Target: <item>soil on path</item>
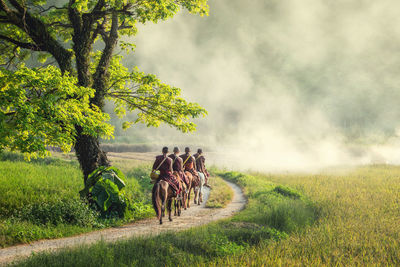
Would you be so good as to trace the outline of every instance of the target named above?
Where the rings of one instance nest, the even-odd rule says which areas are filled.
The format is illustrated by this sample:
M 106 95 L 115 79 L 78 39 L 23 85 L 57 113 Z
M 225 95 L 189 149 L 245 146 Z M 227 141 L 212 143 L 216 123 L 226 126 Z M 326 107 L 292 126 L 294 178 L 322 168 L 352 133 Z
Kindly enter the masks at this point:
M 41 240 L 26 244 L 0 249 L 0 265 L 4 265 L 18 258 L 18 260 L 29 256 L 33 253 L 45 251 L 52 251 L 64 248 L 93 243 L 97 242 L 101 240 L 108 242 L 112 242 L 137 236 L 156 235 L 168 231 L 177 231 L 186 229 L 191 227 L 198 226 L 217 220 L 228 217 L 244 208 L 246 200 L 240 188 L 233 183 L 227 182 L 234 192 L 232 202 L 228 204 L 226 208 L 218 209 L 211 209 L 205 208 L 205 203 L 208 197 L 209 191 L 207 187 L 204 197 L 204 202 L 200 205 L 194 205 L 192 199 L 190 208 L 183 211 L 181 217 L 173 216 L 173 221 L 169 223 L 167 215 L 163 220 L 163 224 L 161 226 L 158 220 L 154 218 L 143 220 L 130 224 L 118 227 L 96 231 L 76 236 L 50 240 Z

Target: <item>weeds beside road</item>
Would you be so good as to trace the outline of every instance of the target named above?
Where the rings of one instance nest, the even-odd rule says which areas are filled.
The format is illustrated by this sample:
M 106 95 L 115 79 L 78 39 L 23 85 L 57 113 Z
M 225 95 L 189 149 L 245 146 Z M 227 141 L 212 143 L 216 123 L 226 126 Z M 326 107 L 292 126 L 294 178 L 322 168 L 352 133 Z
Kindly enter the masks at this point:
M 214 177 L 209 178 L 209 183 L 212 188 L 210 195 L 207 201 L 206 206 L 208 208 L 224 208 L 231 201 L 233 196 L 233 191 L 220 177 L 216 176 Z

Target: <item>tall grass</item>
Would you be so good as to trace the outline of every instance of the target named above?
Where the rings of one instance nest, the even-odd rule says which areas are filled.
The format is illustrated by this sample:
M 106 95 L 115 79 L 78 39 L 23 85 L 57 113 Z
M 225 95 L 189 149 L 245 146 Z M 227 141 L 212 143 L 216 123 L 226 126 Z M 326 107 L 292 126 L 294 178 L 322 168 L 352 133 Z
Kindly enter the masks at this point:
M 248 204 L 245 210 L 243 211 L 233 219 L 245 222 L 250 222 L 271 227 L 284 232 L 291 232 L 312 224 L 317 218 L 318 214 L 318 210 L 310 200 L 298 192 L 287 187 L 283 187 L 274 183 L 260 175 L 255 176 L 242 174 L 237 172 L 221 172 L 220 176 L 237 184 L 242 187 L 248 199 Z
M 23 266 L 149 266 L 197 265 L 205 266 L 400 266 L 400 166 L 374 165 L 350 169 L 327 170 L 317 174 L 259 174 L 246 175 L 235 172 L 220 172 L 221 176 L 238 184 L 242 187 L 248 199 L 247 208 L 230 219 L 220 222 L 178 233 L 164 234 L 156 237 L 138 238 L 112 244 L 99 243 L 95 245 L 61 251 L 56 253 L 41 253 L 19 264 Z
M 214 262 L 218 266 L 226 266 L 247 265 L 258 266 L 284 265 L 300 266 L 400 266 L 400 167 L 387 165 L 373 165 L 350 169 L 327 170 L 315 175 L 298 174 L 284 175 L 262 175 L 268 180 L 285 184 L 301 191 L 308 196 L 316 205 L 320 215 L 318 222 L 302 231 L 296 232 L 280 242 L 263 243 L 259 248 L 252 250 L 248 253 L 219 259 Z
M 20 265 L 25 266 L 49 266 L 60 265 L 60 261 L 72 266 L 95 265 L 105 265 L 109 263 L 114 266 L 162 266 L 166 265 L 199 266 L 400 266 L 400 166 L 375 165 L 349 169 L 326 170 L 318 174 L 262 174 L 244 175 L 237 173 L 220 173 L 226 178 L 239 184 L 244 190 L 248 198 L 248 204 L 245 210 L 228 220 L 176 234 L 162 235 L 158 237 L 134 239 L 114 244 L 99 243 L 92 247 L 62 251 L 55 254 L 39 254 Z
M 220 260 L 228 259 L 237 255 L 245 255 L 251 251 L 261 247 L 265 244 L 277 242 L 288 237 L 290 233 L 298 231 L 311 224 L 315 218 L 314 208 L 307 199 L 298 192 L 286 187 L 281 192 L 274 183 L 266 181 L 262 176 L 251 176 L 233 172 L 218 174 L 241 185 L 246 193 L 249 201 L 246 209 L 232 218 L 200 227 L 192 228 L 188 230 L 176 233 L 168 233 L 153 237 L 136 238 L 111 244 L 101 242 L 91 246 L 83 246 L 52 253 L 41 253 L 30 258 L 26 261 L 15 264 L 19 266 L 157 266 L 170 266 L 213 265 Z M 299 214 L 304 212 L 303 217 Z M 287 194 L 290 190 L 291 194 Z

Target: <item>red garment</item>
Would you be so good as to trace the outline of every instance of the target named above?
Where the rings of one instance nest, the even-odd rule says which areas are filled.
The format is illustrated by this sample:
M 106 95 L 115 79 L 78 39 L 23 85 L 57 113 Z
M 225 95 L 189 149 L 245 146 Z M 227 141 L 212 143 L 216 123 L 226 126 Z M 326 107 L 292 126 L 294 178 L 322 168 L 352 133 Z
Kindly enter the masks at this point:
M 164 157 L 164 155 L 160 155 L 158 156 L 157 156 L 155 161 L 153 165 L 153 169 L 159 168 L 158 169 L 160 172 L 159 180 L 163 180 L 167 182 L 173 189 L 178 195 L 181 189 L 181 186 L 176 178 L 171 172 L 171 166 L 172 162 L 171 158 L 167 157 Z
M 181 157 L 184 164 L 184 169 L 185 171 L 189 171 L 193 176 L 193 182 L 194 184 L 198 184 L 200 183 L 200 179 L 194 167 L 195 159 L 194 157 L 189 154 L 183 154 L 179 156 Z
M 173 171 L 175 171 L 179 174 L 181 179 L 184 181 L 187 186 L 189 185 L 189 181 L 185 174 L 184 174 L 182 166 L 183 165 L 183 161 L 181 157 L 174 155 L 176 154 L 171 154 L 168 156 L 172 159 L 173 165 Z
M 205 174 L 206 175 L 205 161 L 205 157 L 204 156 L 197 153 L 194 156 L 196 163 L 196 170 L 199 172 L 201 172 Z
M 196 163 L 196 167 L 197 171 L 203 173 L 205 177 L 205 184 L 209 183 L 208 182 L 208 179 L 209 175 L 205 167 L 205 158 L 204 156 L 197 153 L 194 156 Z
M 194 157 L 189 154 L 183 154 L 179 156 L 182 158 L 182 162 L 184 163 L 184 167 L 185 171 L 190 171 L 188 170 L 194 169 L 194 165 L 195 161 Z M 189 157 L 191 158 L 188 158 Z
M 193 178 L 192 186 L 199 186 L 200 184 L 200 178 L 198 174 L 194 169 L 194 168 L 190 170 L 187 170 L 192 174 Z

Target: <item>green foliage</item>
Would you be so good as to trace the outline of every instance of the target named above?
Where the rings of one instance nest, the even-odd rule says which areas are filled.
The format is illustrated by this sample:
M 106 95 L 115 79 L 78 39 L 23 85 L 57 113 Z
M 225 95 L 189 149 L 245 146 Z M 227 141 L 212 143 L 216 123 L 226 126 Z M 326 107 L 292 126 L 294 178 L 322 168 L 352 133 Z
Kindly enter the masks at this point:
M 165 20 L 172 17 L 182 8 L 186 9 L 191 13 L 203 16 L 208 14 L 207 0 L 182 0 L 178 1 L 166 0 L 154 0 L 142 1 L 132 0 L 124 1 L 119 0 L 115 1 L 107 1 L 94 17 L 94 23 L 101 23 L 105 31 L 110 30 L 112 21 L 111 18 L 113 10 L 117 11 L 119 21 L 124 22 L 118 31 L 120 36 L 134 36 L 137 32 L 137 22 L 141 23 L 152 22 L 156 23 L 161 20 Z M 98 0 L 86 0 L 72 1 L 71 5 L 58 3 L 57 7 L 48 1 L 44 0 L 42 1 L 17 1 L 18 4 L 26 8 L 29 13 L 41 21 L 44 25 L 48 26 L 47 30 L 51 37 L 66 43 L 71 40 L 74 33 L 68 13 L 69 9 L 81 16 L 84 15 L 88 16 L 93 14 Z M 25 30 L 12 23 L 3 23 L 0 29 L 0 35 L 6 36 L 12 40 L 16 40 L 21 43 L 30 44 L 34 44 L 32 46 L 19 44 L 11 41 L 1 43 L 0 48 L 3 52 L 0 56 L 0 64 L 5 64 L 27 60 L 31 54 L 39 53 L 39 63 L 45 56 L 52 56 L 48 53 L 44 52 L 36 52 L 41 50 L 38 44 L 36 47 L 31 37 Z M 121 41 L 120 48 L 130 50 L 133 44 Z M 95 41 L 101 41 L 100 34 L 93 37 Z M 0 15 L 4 14 L 3 10 L 0 10 Z M 1 49 L 5 47 L 10 49 Z
M 113 55 L 114 49 L 118 48 L 126 53 L 134 51 L 135 43 L 125 41 L 137 33 L 137 23 L 158 22 L 172 17 L 181 9 L 203 16 L 208 14 L 207 0 L 123 0 L 102 1 L 98 0 L 73 0 L 60 5 L 43 0 L 24 1 L 17 0 L 0 2 L 0 65 L 7 67 L 0 69 L 0 149 L 8 148 L 21 151 L 34 156 L 47 156 L 46 146 L 58 146 L 67 152 L 74 145 L 77 127 L 83 127 L 83 134 L 98 137 L 111 137 L 113 131 L 111 125 L 107 124 L 108 115 L 101 112 L 105 96 L 116 102 L 116 115 L 123 116 L 127 110 L 136 112 L 138 119 L 123 123 L 123 130 L 135 123 L 143 123 L 149 126 L 157 127 L 163 122 L 175 127 L 183 132 L 194 131 L 196 125 L 189 120 L 206 115 L 206 111 L 197 104 L 188 102 L 180 97 L 180 89 L 164 84 L 153 75 L 140 72 L 137 68 L 129 71 L 121 65 L 122 56 Z M 34 55 L 31 59 L 33 66 L 41 66 L 41 68 L 26 68 L 24 63 L 30 55 Z M 55 64 L 45 67 L 45 61 L 55 60 L 59 67 Z M 72 66 L 76 57 L 76 69 Z M 75 86 L 83 83 L 86 87 Z M 110 190 L 113 185 L 106 185 Z
M 154 216 L 154 212 L 150 204 L 149 191 L 148 187 L 142 188 L 139 173 L 134 171 L 127 171 L 126 185 L 124 194 L 130 204 L 123 218 L 116 216 L 109 218 L 99 217 L 99 213 L 89 207 L 82 201 L 77 193 L 82 186 L 81 172 L 77 161 L 67 161 L 59 158 L 49 157 L 42 159 L 34 159 L 28 164 L 20 153 L 2 152 L 0 158 L 0 247 L 23 243 L 45 238 L 58 238 L 90 231 L 97 229 L 116 225 Z M 127 168 L 132 168 L 132 162 Z
M 101 166 L 94 170 L 88 177 L 85 184 L 85 188 L 80 192 L 81 196 L 84 197 L 89 194 L 96 204 L 97 207 L 104 216 L 109 217 L 113 217 L 116 215 L 122 219 L 127 211 L 128 204 L 129 206 L 128 200 L 123 193 L 122 189 L 125 187 L 125 177 L 122 172 L 118 169 L 114 167 L 109 167 Z
M 144 165 L 131 169 L 127 174 L 127 176 L 134 177 L 136 178 L 135 181 L 137 183 L 137 187 L 143 189 L 141 190 L 135 190 L 135 194 L 134 195 L 135 199 L 141 199 L 142 202 L 150 201 L 151 199 L 151 193 L 153 185 L 149 181 L 149 176 L 148 176 L 151 170 L 151 166 L 149 165 Z M 131 188 L 132 184 L 131 183 L 126 187 Z M 130 190 L 133 191 L 133 189 Z
M 47 202 L 43 203 L 35 203 L 27 205 L 14 213 L 15 218 L 24 221 L 28 221 L 37 225 L 44 224 L 42 225 L 50 224 L 54 225 L 65 224 L 75 225 L 83 227 L 95 227 L 99 225 L 97 220 L 98 214 L 87 206 L 88 205 L 80 200 L 74 199 L 68 199 L 70 200 L 56 201 L 52 203 Z
M 115 107 L 114 112 L 121 118 L 126 115 L 126 111 L 136 112 L 137 119 L 133 121 L 127 121 L 122 124 L 123 129 L 129 128 L 132 124 L 139 123 L 143 123 L 149 126 L 157 127 L 163 122 L 175 127 L 183 132 L 195 131 L 195 124 L 189 120 L 207 114 L 206 110 L 195 103 L 190 103 L 180 97 L 181 89 L 163 83 L 154 75 L 140 72 L 138 68 L 130 71 L 119 63 L 119 57 L 115 57 L 110 68 L 110 82 L 112 85 L 106 96 L 115 103 Z
M 69 151 L 75 142 L 76 126 L 82 127 L 84 134 L 102 137 L 112 136 L 113 128 L 105 122 L 109 119 L 108 114 L 103 113 L 95 106 L 90 104 L 89 100 L 95 94 L 93 89 L 76 86 L 77 79 L 66 74 L 62 74 L 58 68 L 51 66 L 40 69 L 32 69 L 23 66 L 12 72 L 0 67 L 0 150 L 7 148 L 20 151 L 27 154 L 27 156 L 34 155 L 44 156 L 50 153 L 46 150 L 46 146 L 58 146 L 64 151 Z

